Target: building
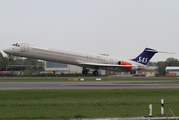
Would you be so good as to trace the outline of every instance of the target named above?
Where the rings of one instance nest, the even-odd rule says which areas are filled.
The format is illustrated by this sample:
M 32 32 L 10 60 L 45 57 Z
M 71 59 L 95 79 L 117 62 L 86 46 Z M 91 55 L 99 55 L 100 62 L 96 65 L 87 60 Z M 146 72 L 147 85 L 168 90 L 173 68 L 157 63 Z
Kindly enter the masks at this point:
M 67 74 L 71 73 L 76 74 L 82 74 L 82 69 L 84 68 L 77 66 L 68 64 L 60 63 L 53 62 L 49 61 L 46 61 L 45 64 L 45 71 L 48 72 L 52 72 L 52 71 L 56 73 L 54 74 L 60 74 L 62 73 Z M 104 75 L 105 75 L 105 70 L 98 70 L 99 74 Z M 93 73 L 94 70 L 93 69 L 89 69 L 89 73 Z
M 142 74 L 148 77 L 151 76 L 156 76 L 156 72 L 153 70 L 145 70 L 147 71 L 142 71 Z
M 158 73 L 158 67 L 149 67 L 148 69 L 144 70 L 142 70 L 136 71 L 136 74 L 144 75 L 148 77 L 151 76 L 156 76 Z
M 166 70 L 166 76 L 179 76 L 179 66 L 167 66 L 165 70 Z
M 66 64 L 53 62 L 49 61 L 46 61 L 45 64 L 45 71 L 50 71 L 48 72 L 55 71 L 56 74 L 67 73 L 77 73 L 75 74 L 79 73 L 78 74 L 80 73 L 80 75 L 82 71 L 82 67 L 80 67 L 73 65 Z

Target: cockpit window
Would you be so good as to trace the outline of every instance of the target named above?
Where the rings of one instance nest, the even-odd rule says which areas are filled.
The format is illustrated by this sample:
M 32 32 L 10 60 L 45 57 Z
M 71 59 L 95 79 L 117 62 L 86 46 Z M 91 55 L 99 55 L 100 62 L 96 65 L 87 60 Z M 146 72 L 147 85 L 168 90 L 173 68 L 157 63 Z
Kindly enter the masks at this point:
M 12 46 L 15 46 L 20 47 L 20 46 L 17 42 L 16 44 L 12 44 Z

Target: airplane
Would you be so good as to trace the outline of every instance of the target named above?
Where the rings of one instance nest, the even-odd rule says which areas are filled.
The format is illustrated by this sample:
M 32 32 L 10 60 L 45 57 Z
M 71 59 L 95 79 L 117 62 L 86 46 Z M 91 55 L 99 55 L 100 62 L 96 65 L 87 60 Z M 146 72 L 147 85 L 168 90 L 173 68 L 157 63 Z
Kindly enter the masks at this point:
M 154 49 L 149 48 L 145 48 L 143 52 L 133 59 L 125 59 L 107 56 L 103 54 L 95 54 L 78 51 L 70 50 L 59 48 L 55 48 L 38 45 L 26 43 L 17 43 L 11 45 L 3 50 L 4 52 L 10 56 L 9 61 L 13 61 L 12 56 L 16 56 L 23 57 L 38 59 L 49 61 L 74 65 L 79 66 L 83 68 L 82 73 L 82 74 L 87 75 L 89 71 L 89 69 L 94 69 L 93 74 L 94 76 L 98 76 L 98 70 L 100 69 L 112 71 L 125 72 L 133 71 L 141 69 L 147 69 L 148 67 L 146 65 L 153 56 L 157 53 L 167 53 L 169 52 L 164 52 L 158 51 Z

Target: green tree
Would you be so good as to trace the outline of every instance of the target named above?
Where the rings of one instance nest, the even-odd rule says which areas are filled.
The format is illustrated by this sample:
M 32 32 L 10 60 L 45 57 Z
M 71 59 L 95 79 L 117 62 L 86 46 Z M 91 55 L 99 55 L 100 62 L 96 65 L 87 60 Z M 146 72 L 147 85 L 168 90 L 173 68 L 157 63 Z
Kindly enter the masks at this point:
M 165 75 L 166 73 L 165 68 L 168 66 L 179 66 L 179 63 L 178 59 L 172 58 L 167 58 L 166 61 L 161 61 L 157 62 L 157 64 L 160 76 L 161 75 Z
M 40 67 L 42 71 L 43 69 L 41 68 L 44 68 L 44 63 L 40 61 L 37 60 L 35 63 L 35 67 L 38 73 L 39 69 Z
M 13 61 L 9 61 L 9 65 L 24 65 L 24 59 L 23 59 L 19 57 L 15 57 L 17 58 L 13 57 Z
M 24 64 L 28 66 L 28 70 L 32 71 L 36 71 L 34 70 L 38 71 L 39 69 L 39 68 L 43 68 L 44 67 L 44 63 L 40 61 L 37 59 L 26 58 L 24 61 Z M 40 69 L 42 70 L 44 69 Z M 33 68 L 33 66 L 34 66 L 34 67 Z
M 1 52 L 0 53 L 0 71 L 3 67 L 4 68 L 8 66 L 8 62 L 9 62 L 8 58 L 3 56 Z
M 32 71 L 32 67 L 33 59 L 29 58 L 26 58 L 24 61 L 24 65 L 27 65 L 27 70 Z
M 165 62 L 167 66 L 179 66 L 179 62 L 178 59 L 172 58 L 168 58 Z
M 149 62 L 148 61 L 147 66 L 156 66 L 157 63 L 155 62 Z
M 157 64 L 158 70 L 160 75 L 165 75 L 166 72 L 165 71 L 166 66 L 165 61 L 161 61 L 157 62 Z
M 29 72 L 30 71 L 37 71 L 37 73 L 40 69 L 41 71 L 44 70 L 44 63 L 38 60 L 39 59 L 35 59 L 27 58 L 23 59 L 20 57 L 13 57 L 13 61 L 11 61 L 10 60 L 9 65 L 27 65 L 27 70 L 25 70 Z

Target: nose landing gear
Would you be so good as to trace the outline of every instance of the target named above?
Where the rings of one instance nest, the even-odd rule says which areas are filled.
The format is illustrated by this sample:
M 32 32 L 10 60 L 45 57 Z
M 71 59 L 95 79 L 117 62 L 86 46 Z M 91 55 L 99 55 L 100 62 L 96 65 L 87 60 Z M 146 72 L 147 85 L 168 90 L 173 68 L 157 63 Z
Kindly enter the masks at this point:
M 13 61 L 13 58 L 9 58 L 9 61 Z
M 11 55 L 9 55 L 9 61 L 13 61 L 13 56 Z

